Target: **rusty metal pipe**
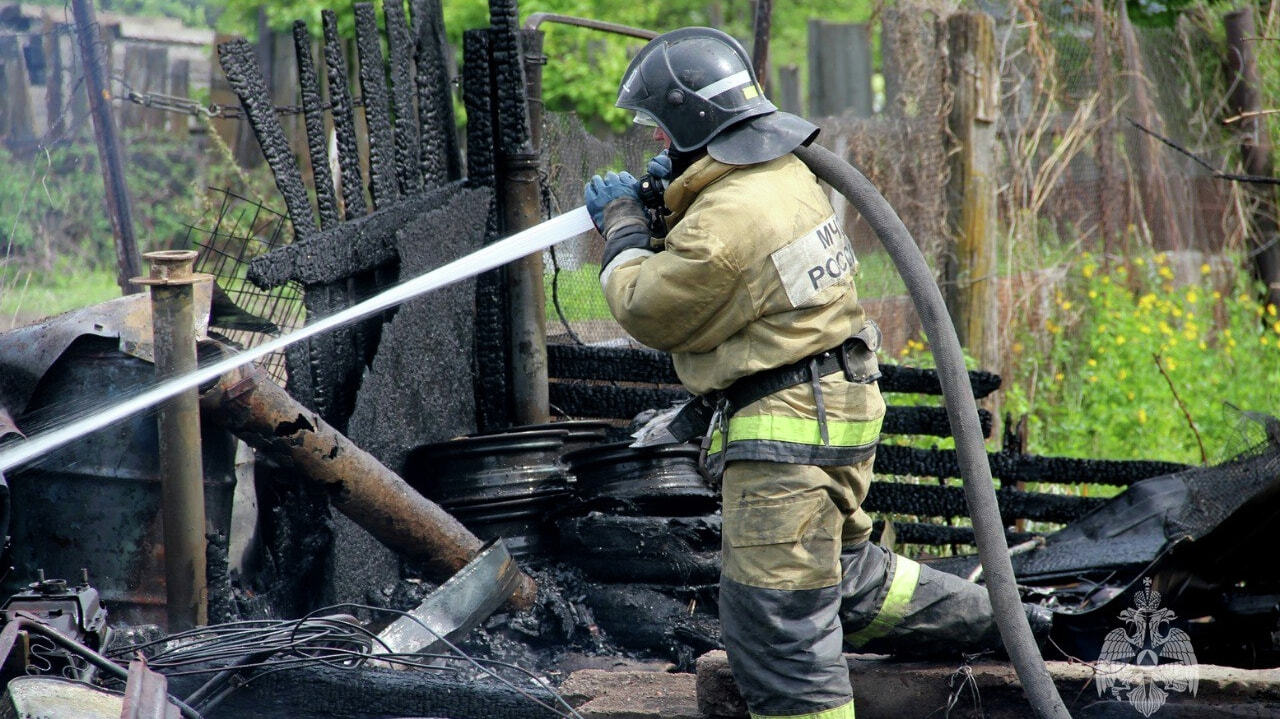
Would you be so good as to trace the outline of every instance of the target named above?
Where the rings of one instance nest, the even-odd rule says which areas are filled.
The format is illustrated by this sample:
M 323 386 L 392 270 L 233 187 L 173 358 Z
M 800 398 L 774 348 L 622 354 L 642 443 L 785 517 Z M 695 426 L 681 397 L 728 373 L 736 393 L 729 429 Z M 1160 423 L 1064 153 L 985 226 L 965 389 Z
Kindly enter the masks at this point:
M 483 549 L 483 542 L 443 509 L 408 486 L 404 480 L 291 397 L 259 368 L 250 366 L 227 372 L 215 386 L 202 393 L 201 405 L 211 418 L 253 447 L 268 454 L 324 486 L 333 505 L 384 544 L 410 558 L 428 564 L 442 580 L 460 570 Z M 536 597 L 536 584 L 523 572 L 510 603 L 521 610 L 531 605 Z
M 206 526 L 198 392 L 194 388 L 175 395 L 161 404 L 158 415 L 159 461 L 162 484 L 162 509 L 165 558 L 167 630 L 176 632 L 207 624 Z M 143 255 L 151 264 L 149 277 L 134 279 L 135 284 L 149 286 L 151 294 L 154 355 L 157 380 L 162 381 L 197 370 L 194 283 L 211 280 L 210 276 L 192 273 L 196 251 L 152 251 Z
M 545 304 L 542 254 L 537 252 L 520 259 L 508 267 L 508 298 L 511 321 L 511 339 L 514 415 L 517 424 L 524 425 L 546 423 L 550 418 L 549 410 Z M 504 157 L 503 189 L 504 227 L 509 235 L 541 223 L 541 191 L 538 174 L 539 160 L 535 153 L 518 153 Z

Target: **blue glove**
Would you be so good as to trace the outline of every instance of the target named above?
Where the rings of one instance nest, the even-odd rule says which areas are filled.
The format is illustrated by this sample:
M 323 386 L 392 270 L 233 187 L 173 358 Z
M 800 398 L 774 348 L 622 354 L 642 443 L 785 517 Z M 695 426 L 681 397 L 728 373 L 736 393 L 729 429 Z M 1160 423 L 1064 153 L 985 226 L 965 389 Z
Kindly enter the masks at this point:
M 603 232 L 604 220 L 604 208 L 613 201 L 625 198 L 629 198 L 635 202 L 638 208 L 640 202 L 637 190 L 638 181 L 629 173 L 625 171 L 621 173 L 608 172 L 603 178 L 599 175 L 594 175 L 584 188 L 585 204 L 596 227 Z
M 670 182 L 673 166 L 667 150 L 663 151 L 648 161 L 646 171 L 649 175 L 655 179 L 663 182 L 664 186 Z

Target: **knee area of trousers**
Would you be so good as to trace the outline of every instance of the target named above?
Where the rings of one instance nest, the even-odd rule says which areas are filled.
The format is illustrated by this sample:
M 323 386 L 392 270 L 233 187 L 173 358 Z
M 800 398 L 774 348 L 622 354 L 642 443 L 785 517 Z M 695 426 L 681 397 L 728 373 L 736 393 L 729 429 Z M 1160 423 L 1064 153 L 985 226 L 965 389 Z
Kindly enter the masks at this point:
M 727 502 L 723 509 L 723 576 L 744 585 L 771 589 L 801 590 L 833 586 L 840 581 L 842 570 L 840 558 L 842 514 L 825 492 L 810 492 L 778 499 L 754 499 L 742 502 Z

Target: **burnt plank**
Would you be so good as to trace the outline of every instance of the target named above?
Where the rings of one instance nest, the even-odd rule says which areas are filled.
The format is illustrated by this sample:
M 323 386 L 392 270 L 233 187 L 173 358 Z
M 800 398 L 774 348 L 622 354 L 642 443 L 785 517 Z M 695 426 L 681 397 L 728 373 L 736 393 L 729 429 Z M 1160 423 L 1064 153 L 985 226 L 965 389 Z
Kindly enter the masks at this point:
M 300 92 L 318 212 L 321 228 L 331 227 L 340 221 L 329 161 L 322 100 L 311 48 L 311 38 L 306 23 L 300 20 L 295 22 L 292 29 L 298 68 Z
M 666 353 L 644 348 L 603 347 L 560 344 L 548 346 L 548 365 L 551 376 L 568 379 L 587 379 L 621 381 L 651 381 L 669 383 L 679 383 L 669 359 L 665 361 L 666 372 L 661 371 L 662 361 L 657 356 L 667 357 Z M 941 394 L 940 385 L 935 370 L 911 368 L 883 363 L 881 370 L 883 375 L 879 382 L 881 391 L 885 393 L 910 393 Z M 969 371 L 969 378 L 976 397 L 984 397 L 1000 387 L 999 375 L 978 371 Z
M 345 217 L 350 219 L 364 215 L 367 211 L 364 195 L 364 182 L 361 169 L 355 126 L 354 107 L 348 83 L 349 76 L 338 28 L 336 14 L 331 10 L 323 10 L 322 15 L 324 42 L 324 53 L 328 84 L 328 92 L 337 143 Z
M 228 82 L 237 95 L 275 179 L 276 184 L 284 199 L 293 226 L 296 239 L 304 239 L 314 233 L 317 229 L 306 187 L 303 182 L 300 170 L 270 98 L 262 72 L 252 46 L 242 38 L 218 45 L 219 59 Z
M 1143 479 L 1172 473 L 1186 469 L 1185 465 L 1158 461 L 1102 460 L 1024 455 L 1001 452 L 988 454 L 992 475 L 1006 483 L 1022 482 L 1089 483 L 1126 486 Z M 954 478 L 960 476 L 959 466 L 954 450 L 927 450 L 891 445 L 881 445 L 877 454 L 875 470 L 883 474 Z
M 359 77 L 362 101 L 369 133 L 369 157 L 371 196 L 375 208 L 390 202 L 399 194 L 395 171 L 395 143 L 391 126 L 386 79 L 386 67 L 382 52 L 374 7 L 372 3 L 360 2 L 354 5 L 356 29 L 356 41 L 359 64 Z
M 656 350 L 557 344 L 548 344 L 547 349 L 549 375 L 554 378 L 644 382 L 679 384 L 669 353 Z
M 423 215 L 445 206 L 464 185 L 459 181 L 427 193 L 419 193 L 365 215 L 321 231 L 306 240 L 285 245 L 250 261 L 246 277 L 261 288 L 274 287 L 295 279 L 308 284 L 335 282 L 370 271 L 398 259 L 395 236 L 397 232 Z
M 879 481 L 873 484 L 863 505 L 864 510 L 875 512 L 889 512 L 908 515 L 947 518 L 968 516 L 967 505 L 962 488 L 958 487 Z M 1083 516 L 1108 500 L 1101 498 L 1028 492 L 1007 488 L 996 490 L 1002 521 L 1007 524 L 1019 519 L 1068 523 Z
M 882 376 L 880 383 L 881 391 L 888 393 L 911 393 L 935 395 L 942 395 L 940 383 L 936 371 L 932 369 L 921 369 L 883 363 L 881 367 Z M 979 370 L 970 370 L 968 375 L 975 398 L 984 398 L 1000 388 L 1002 378 L 997 374 Z
M 391 86 L 391 108 L 393 113 L 396 175 L 401 194 L 408 194 L 420 190 L 422 182 L 421 172 L 418 162 L 419 148 L 418 125 L 414 104 L 413 55 L 413 43 L 402 2 L 390 2 L 383 5 L 389 47 Z
M 491 38 L 490 60 L 496 92 L 498 124 L 498 152 L 501 157 L 532 151 L 522 53 L 520 48 L 518 12 L 516 0 L 490 0 Z
M 500 268 L 479 276 L 476 282 L 476 321 L 474 366 L 478 426 L 483 431 L 497 430 L 511 425 L 512 408 L 507 363 L 509 334 L 505 274 Z M 470 30 L 463 33 L 463 97 L 467 112 L 467 182 L 468 186 L 494 188 L 496 180 L 494 137 L 495 124 L 491 94 L 492 85 L 489 58 L 489 30 Z M 485 243 L 497 240 L 498 217 L 496 201 L 487 219 Z
M 428 187 L 437 186 L 462 177 L 461 156 L 456 131 L 449 72 L 450 53 L 444 29 L 440 0 L 416 0 L 413 5 L 413 21 L 416 39 L 415 53 L 417 105 L 420 131 L 420 148 L 419 161 L 424 183 Z
M 682 389 L 662 388 L 620 387 L 601 384 L 583 384 L 550 382 L 549 387 L 549 402 L 563 415 L 576 417 L 629 419 L 646 410 L 654 408 L 664 408 L 676 403 L 688 400 L 690 395 Z
M 961 544 L 972 545 L 975 541 L 973 527 L 943 525 L 914 522 L 896 522 L 892 524 L 896 544 L 954 545 Z M 1011 546 L 1041 536 L 1034 533 L 1012 531 L 1006 528 L 1005 535 L 1007 543 Z M 873 522 L 872 541 L 879 543 L 882 537 L 885 524 L 884 520 L 877 520 Z

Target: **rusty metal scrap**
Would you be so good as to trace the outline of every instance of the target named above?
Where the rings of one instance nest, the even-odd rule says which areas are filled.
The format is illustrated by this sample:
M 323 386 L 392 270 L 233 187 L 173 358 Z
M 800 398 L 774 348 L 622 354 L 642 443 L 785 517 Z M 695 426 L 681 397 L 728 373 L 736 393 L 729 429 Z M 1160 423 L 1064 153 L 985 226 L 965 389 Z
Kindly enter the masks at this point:
M 202 406 L 210 418 L 224 426 L 253 447 L 291 465 L 326 488 L 333 505 L 389 547 L 428 565 L 443 578 L 459 571 L 483 549 L 482 542 L 439 506 L 414 491 L 398 476 L 317 416 L 294 400 L 259 368 L 243 368 L 225 375 L 216 386 L 203 393 Z M 521 608 L 531 605 L 537 588 L 527 575 L 522 575 L 511 603 Z
M 398 619 L 381 632 L 373 654 L 428 653 L 440 650 L 446 641 L 460 638 L 490 615 L 516 590 L 522 575 L 502 540 L 494 540 L 465 567 L 429 595 L 418 607 Z
M 168 681 L 165 676 L 149 669 L 144 659 L 140 656 L 129 664 L 124 700 L 120 719 L 177 719 L 180 715 L 179 709 L 168 700 Z

